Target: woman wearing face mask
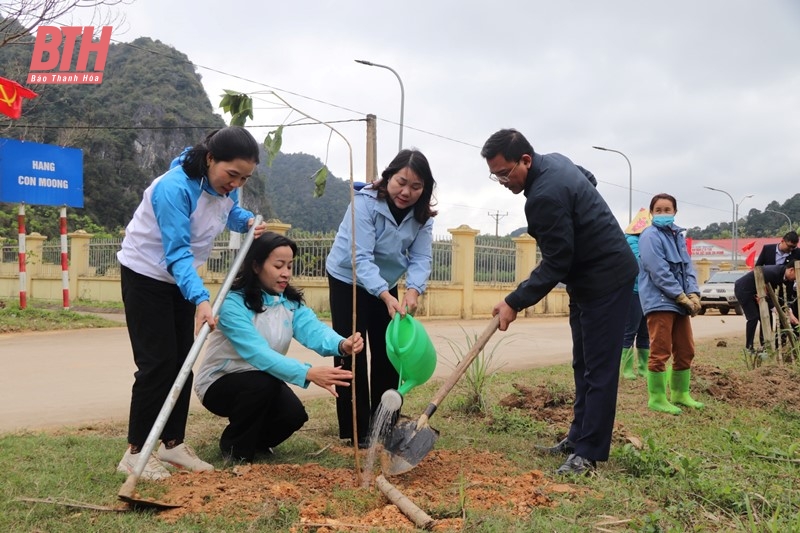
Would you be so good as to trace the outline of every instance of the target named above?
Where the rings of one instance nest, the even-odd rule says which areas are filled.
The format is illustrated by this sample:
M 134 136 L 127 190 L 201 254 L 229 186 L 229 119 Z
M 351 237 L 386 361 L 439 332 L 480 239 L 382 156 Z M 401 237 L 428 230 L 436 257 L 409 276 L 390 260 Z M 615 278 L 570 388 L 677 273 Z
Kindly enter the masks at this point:
M 700 311 L 699 290 L 696 274 L 687 250 L 683 229 L 674 223 L 677 206 L 676 198 L 668 194 L 662 193 L 654 196 L 649 204 L 653 224 L 643 231 L 639 240 L 640 270 L 638 279 L 640 300 L 647 322 L 650 338 L 650 353 L 647 378 L 649 398 L 648 407 L 652 410 L 678 415 L 682 412 L 676 404 L 694 408 L 702 408 L 703 404 L 694 400 L 689 393 L 691 366 L 695 353 L 690 317 L 695 315 Z M 671 392 L 671 403 L 666 398 L 667 374 Z M 667 372 L 667 365 L 671 355 L 673 359 L 671 372 Z
M 368 380 L 366 357 L 356 357 L 357 435 L 353 435 L 352 392 L 342 387 L 336 400 L 340 439 L 358 438 L 359 447 L 368 447 L 367 438 L 371 416 L 378 409 L 384 391 L 398 386 L 399 377 L 386 354 L 385 332 L 391 319 L 398 312 L 402 315 L 415 312 L 418 298 L 425 290 L 432 266 L 432 228 L 435 212 L 432 198 L 435 182 L 427 159 L 420 151 L 405 149 L 400 151 L 383 172 L 380 179 L 355 193 L 356 309 L 356 329 L 369 344 L 370 371 Z M 329 285 L 332 327 L 343 337 L 352 332 L 352 285 L 353 281 L 352 258 L 353 231 L 350 205 L 346 212 L 326 261 Z M 398 282 L 405 273 L 406 289 L 402 299 L 398 299 Z M 334 364 L 350 370 L 351 358 L 337 358 Z

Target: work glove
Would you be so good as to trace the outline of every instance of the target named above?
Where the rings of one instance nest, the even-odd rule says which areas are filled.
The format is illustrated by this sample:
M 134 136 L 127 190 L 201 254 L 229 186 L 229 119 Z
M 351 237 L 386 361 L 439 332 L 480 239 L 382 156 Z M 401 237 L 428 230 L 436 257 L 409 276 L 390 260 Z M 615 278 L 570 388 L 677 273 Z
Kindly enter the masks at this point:
M 693 304 L 700 310 L 701 308 L 700 298 L 698 294 L 696 293 L 691 293 L 687 295 L 689 296 L 688 297 Z
M 675 301 L 680 305 L 686 309 L 690 316 L 694 317 L 698 314 L 699 310 L 699 304 L 695 304 L 685 293 L 681 293 L 676 297 Z

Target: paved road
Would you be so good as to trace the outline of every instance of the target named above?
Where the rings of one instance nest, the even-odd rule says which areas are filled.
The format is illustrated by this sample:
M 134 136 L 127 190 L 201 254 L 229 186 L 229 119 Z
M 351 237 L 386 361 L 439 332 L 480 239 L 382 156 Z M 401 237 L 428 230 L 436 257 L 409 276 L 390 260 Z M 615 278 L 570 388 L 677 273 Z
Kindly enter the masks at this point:
M 0 335 L 0 433 L 84 424 L 106 420 L 127 419 L 134 367 L 126 328 L 118 328 Z M 562 363 L 571 361 L 571 343 L 567 318 L 522 318 L 513 323 L 507 332 L 498 332 L 489 340 L 488 349 L 495 347 L 494 361 L 508 371 Z M 449 342 L 457 343 L 466 352 L 465 337 L 479 335 L 488 324 L 489 320 L 427 320 L 424 325 L 436 348 L 439 360 L 434 377 L 445 377 L 452 371 L 456 358 Z M 696 338 L 730 338 L 744 335 L 744 317 L 709 315 L 695 317 L 692 322 Z M 330 364 L 330 360 L 321 358 L 293 342 L 289 352 L 290 356 L 315 364 Z M 302 398 L 326 396 L 326 392 L 312 384 L 308 390 L 296 389 Z M 194 395 L 192 409 L 203 409 Z

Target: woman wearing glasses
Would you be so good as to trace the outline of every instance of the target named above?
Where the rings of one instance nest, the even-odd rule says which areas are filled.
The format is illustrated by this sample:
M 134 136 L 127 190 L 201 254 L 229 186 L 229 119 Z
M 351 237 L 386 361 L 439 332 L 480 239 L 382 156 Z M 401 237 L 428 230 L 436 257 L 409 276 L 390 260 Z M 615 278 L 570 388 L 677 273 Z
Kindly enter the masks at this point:
M 352 333 L 352 286 L 354 278 L 352 256 L 353 237 L 355 233 L 356 278 L 356 330 L 369 343 L 370 363 L 368 380 L 366 358 L 356 356 L 356 381 L 357 435 L 353 436 L 352 391 L 343 387 L 337 387 L 338 396 L 336 400 L 340 439 L 358 438 L 359 447 L 368 447 L 370 418 L 377 408 L 385 391 L 398 386 L 399 375 L 390 362 L 386 353 L 385 334 L 391 318 L 398 312 L 402 315 L 415 312 L 419 297 L 426 288 L 432 265 L 432 227 L 435 214 L 433 196 L 435 182 L 427 159 L 419 150 L 405 149 L 400 151 L 381 174 L 381 179 L 355 192 L 354 202 L 346 211 L 326 261 L 328 275 L 332 328 L 345 338 Z M 352 358 L 335 357 L 334 365 L 350 371 Z M 406 290 L 401 301 L 398 292 L 398 282 L 404 274 Z M 351 221 L 353 208 L 355 212 L 355 232 Z

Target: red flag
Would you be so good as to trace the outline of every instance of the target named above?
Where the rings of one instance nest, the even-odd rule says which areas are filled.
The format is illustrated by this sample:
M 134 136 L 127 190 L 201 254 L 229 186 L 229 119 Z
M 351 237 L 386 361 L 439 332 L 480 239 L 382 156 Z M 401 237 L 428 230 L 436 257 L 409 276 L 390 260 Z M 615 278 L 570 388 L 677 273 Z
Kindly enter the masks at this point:
M 686 240 L 686 245 L 688 254 L 691 256 L 692 255 L 692 251 L 693 239 L 689 237 L 688 237 L 684 240 Z
M 38 96 L 36 93 L 22 86 L 15 81 L 0 77 L 0 113 L 4 114 L 12 119 L 20 119 L 22 111 L 22 102 L 23 98 L 33 98 Z
M 745 262 L 748 267 L 751 271 L 754 267 L 755 260 L 756 256 L 756 252 L 754 249 L 747 257 L 745 261 Z M 750 248 L 751 248 L 754 243 L 750 243 Z M 742 250 L 745 251 L 747 250 Z
M 742 252 L 746 252 L 754 247 L 756 243 L 756 241 L 751 241 L 742 247 L 741 250 Z

